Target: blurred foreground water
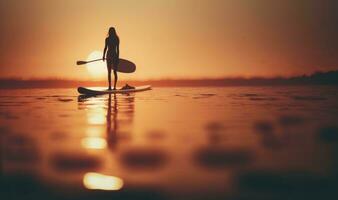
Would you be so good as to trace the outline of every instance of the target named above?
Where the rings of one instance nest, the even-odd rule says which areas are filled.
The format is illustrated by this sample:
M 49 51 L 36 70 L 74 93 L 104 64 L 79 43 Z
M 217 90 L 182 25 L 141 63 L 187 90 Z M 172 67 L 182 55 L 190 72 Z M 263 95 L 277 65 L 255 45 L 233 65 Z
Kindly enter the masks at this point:
M 151 91 L 129 94 L 107 95 L 92 97 L 78 96 L 76 89 L 44 89 L 0 90 L 0 123 L 1 199 L 333 199 L 338 198 L 338 88 L 318 86 L 314 87 L 300 87 L 232 87 L 198 88 L 155 88 Z

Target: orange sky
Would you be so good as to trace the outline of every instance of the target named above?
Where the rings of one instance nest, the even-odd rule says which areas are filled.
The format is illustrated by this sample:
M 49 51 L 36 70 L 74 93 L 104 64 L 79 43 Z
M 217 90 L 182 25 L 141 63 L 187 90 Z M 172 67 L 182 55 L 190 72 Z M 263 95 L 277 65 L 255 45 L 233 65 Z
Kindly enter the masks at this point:
M 137 66 L 137 73 L 122 75 L 122 78 L 131 79 L 192 78 L 214 78 L 228 76 L 261 76 L 290 75 L 308 73 L 318 70 L 338 69 L 338 48 L 337 3 L 333 0 L 282 0 L 278 1 L 262 0 L 125 0 L 118 1 L 103 0 L 0 0 L 0 77 L 43 78 L 51 77 L 89 80 L 92 78 L 85 67 L 79 67 L 74 64 L 77 60 L 86 59 L 89 54 L 96 50 L 102 51 L 107 31 L 110 26 L 115 26 L 121 41 L 120 45 L 121 57 L 135 62 Z

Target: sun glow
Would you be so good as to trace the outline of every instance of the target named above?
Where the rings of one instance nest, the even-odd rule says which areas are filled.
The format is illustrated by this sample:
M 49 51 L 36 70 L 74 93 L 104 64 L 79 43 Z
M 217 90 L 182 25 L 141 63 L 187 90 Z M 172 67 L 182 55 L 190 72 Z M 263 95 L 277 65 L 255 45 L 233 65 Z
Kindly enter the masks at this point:
M 86 64 L 87 69 L 91 76 L 95 79 L 101 79 L 106 78 L 107 74 L 106 62 L 100 61 L 95 61 L 97 62 L 93 62 Z M 103 53 L 101 51 L 97 51 L 97 50 L 90 53 L 87 58 L 87 61 L 98 59 L 102 58 Z

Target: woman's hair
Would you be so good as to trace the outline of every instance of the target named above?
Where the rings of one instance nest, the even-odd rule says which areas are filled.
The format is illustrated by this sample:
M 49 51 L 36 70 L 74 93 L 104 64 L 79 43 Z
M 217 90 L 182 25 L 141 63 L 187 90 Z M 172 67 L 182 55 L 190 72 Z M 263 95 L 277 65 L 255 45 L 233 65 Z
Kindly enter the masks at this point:
M 114 40 L 118 40 L 118 36 L 114 27 L 110 27 L 108 33 L 108 37 L 111 41 L 113 39 Z

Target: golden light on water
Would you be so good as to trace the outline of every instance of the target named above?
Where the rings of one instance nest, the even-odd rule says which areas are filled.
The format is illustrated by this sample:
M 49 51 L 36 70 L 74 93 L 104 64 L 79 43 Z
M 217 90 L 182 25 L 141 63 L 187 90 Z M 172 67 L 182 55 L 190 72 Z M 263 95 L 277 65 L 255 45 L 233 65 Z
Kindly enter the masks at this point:
M 81 140 L 81 144 L 84 148 L 91 149 L 105 149 L 107 147 L 107 143 L 105 139 L 100 137 L 86 137 L 88 138 L 84 138 Z
M 83 182 L 84 186 L 88 189 L 97 190 L 118 190 L 122 188 L 123 186 L 123 180 L 117 177 L 113 176 L 106 175 L 98 173 L 90 172 L 88 173 L 86 173 L 83 178 Z
M 106 124 L 106 119 L 105 114 L 106 116 L 106 111 L 102 108 L 98 108 L 94 110 L 90 110 L 87 115 L 87 120 L 88 124 L 93 125 L 102 125 Z
M 90 126 L 86 128 L 86 135 L 89 137 L 99 137 L 103 136 L 103 134 L 105 130 L 103 127 L 99 126 Z
M 86 64 L 87 70 L 92 77 L 92 78 L 97 79 L 99 79 L 106 78 L 107 74 L 106 62 L 100 61 L 96 61 L 98 62 L 93 62 Z M 91 52 L 87 58 L 87 61 L 98 59 L 102 58 L 103 53 L 100 51 L 94 50 L 96 51 Z

